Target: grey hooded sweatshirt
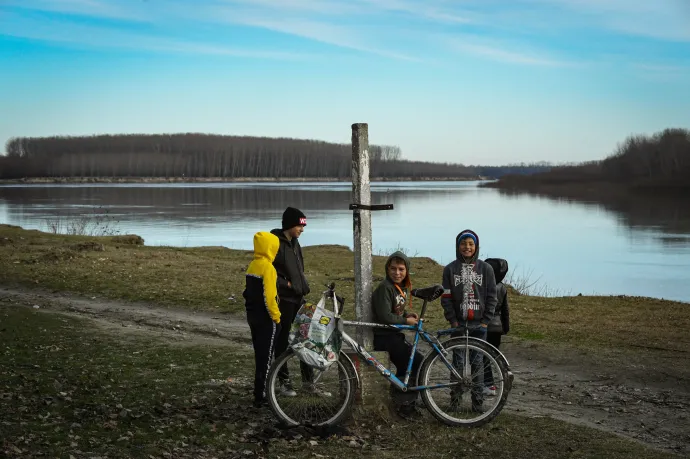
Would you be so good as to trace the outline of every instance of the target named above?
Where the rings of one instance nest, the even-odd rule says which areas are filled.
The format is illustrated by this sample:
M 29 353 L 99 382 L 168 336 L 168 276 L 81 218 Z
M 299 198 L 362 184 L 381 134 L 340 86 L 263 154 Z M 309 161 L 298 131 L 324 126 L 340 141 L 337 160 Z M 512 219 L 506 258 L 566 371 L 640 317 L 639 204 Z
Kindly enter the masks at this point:
M 444 267 L 442 283 L 445 290 L 441 300 L 445 318 L 451 324 L 456 322 L 470 326 L 476 326 L 480 324 L 489 324 L 493 318 L 497 302 L 497 290 L 493 268 L 478 258 L 480 248 L 478 235 L 470 230 L 464 230 L 457 235 L 455 240 L 456 254 L 456 259 Z M 476 249 L 472 258 L 464 259 L 459 249 L 460 236 L 466 233 L 472 234 L 476 240 Z

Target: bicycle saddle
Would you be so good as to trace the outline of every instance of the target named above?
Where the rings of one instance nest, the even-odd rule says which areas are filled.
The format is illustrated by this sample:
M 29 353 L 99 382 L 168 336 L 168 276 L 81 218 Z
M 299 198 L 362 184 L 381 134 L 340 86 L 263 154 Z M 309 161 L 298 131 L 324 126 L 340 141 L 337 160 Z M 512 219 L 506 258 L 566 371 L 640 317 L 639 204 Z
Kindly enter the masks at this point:
M 413 289 L 411 292 L 412 295 L 423 300 L 428 301 L 433 301 L 439 298 L 443 294 L 444 290 L 443 285 L 437 284 L 432 286 L 424 288 Z

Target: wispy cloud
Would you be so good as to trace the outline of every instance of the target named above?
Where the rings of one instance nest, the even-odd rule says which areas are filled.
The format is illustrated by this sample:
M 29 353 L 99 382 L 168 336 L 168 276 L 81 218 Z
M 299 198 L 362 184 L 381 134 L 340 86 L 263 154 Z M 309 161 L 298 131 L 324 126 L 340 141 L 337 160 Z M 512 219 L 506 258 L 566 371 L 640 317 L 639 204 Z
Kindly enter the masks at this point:
M 621 0 L 528 0 L 530 4 L 544 7 L 545 14 L 570 18 L 574 24 L 583 24 L 629 35 L 653 38 L 664 40 L 682 42 L 690 42 L 690 3 L 686 0 L 665 0 L 643 1 Z M 553 7 L 561 9 L 554 13 Z M 571 15 L 562 15 L 564 10 Z
M 640 77 L 657 81 L 682 81 L 686 82 L 686 85 L 690 85 L 690 65 L 659 65 L 644 63 L 634 63 L 630 66 Z
M 123 0 L 119 2 L 110 2 L 106 0 L 36 0 L 30 1 L 8 0 L 4 0 L 4 6 L 10 6 L 30 10 L 59 13 L 111 19 L 118 19 L 132 21 L 146 21 L 150 20 L 147 14 L 138 7 L 133 8 L 131 2 L 127 0 Z
M 349 2 L 334 0 L 216 0 L 201 1 L 195 4 L 181 0 L 168 0 L 164 6 L 154 0 L 64 0 L 37 0 L 29 4 L 15 0 L 7 0 L 7 5 L 17 8 L 82 16 L 103 19 L 118 19 L 126 21 L 145 22 L 160 25 L 184 24 L 185 28 L 200 26 L 204 23 L 226 23 L 254 27 L 304 38 L 334 46 L 358 51 L 398 60 L 415 61 L 420 59 L 399 50 L 379 46 L 362 27 L 336 23 L 343 18 L 353 19 L 361 9 L 357 1 Z M 13 35 L 31 35 L 30 31 L 21 31 L 14 28 Z M 204 45 L 199 49 L 228 49 Z M 51 36 L 60 37 L 56 34 L 41 34 L 46 40 Z M 108 46 L 104 39 L 98 42 Z M 62 41 L 77 42 L 73 40 L 58 39 Z
M 440 5 L 434 6 L 434 1 L 423 2 L 404 0 L 351 0 L 347 1 L 339 0 L 224 0 L 227 5 L 239 5 L 266 8 L 273 11 L 277 10 L 334 16 L 350 15 L 360 17 L 370 17 L 392 12 L 406 13 L 418 19 L 427 19 L 441 22 L 458 24 L 472 22 L 471 18 L 463 14 L 457 7 L 450 9 Z
M 282 11 L 297 12 L 309 14 L 320 14 L 333 16 L 347 14 L 355 14 L 362 11 L 359 3 L 355 0 L 351 1 L 329 0 L 225 0 L 221 3 L 226 6 L 235 7 L 250 7 L 267 11 Z
M 142 40 L 142 46 L 152 50 L 163 50 L 170 44 L 172 50 L 198 49 L 202 53 L 214 54 L 226 50 L 228 55 L 247 55 L 255 51 L 228 47 L 225 34 L 211 38 L 209 43 L 188 43 L 186 31 L 198 31 L 208 26 L 223 25 L 253 27 L 329 45 L 337 52 L 337 48 L 397 60 L 415 62 L 448 59 L 450 51 L 510 64 L 549 67 L 578 66 L 609 54 L 625 55 L 627 59 L 649 61 L 650 65 L 659 64 L 658 40 L 667 40 L 680 47 L 690 43 L 690 2 L 686 0 L 658 0 L 646 2 L 629 0 L 512 0 L 503 2 L 432 0 L 201 0 L 195 3 L 184 0 L 4 0 L 1 4 L 19 11 L 33 10 L 113 20 L 106 23 L 111 29 L 92 29 L 93 35 L 79 35 L 54 28 L 37 33 L 33 28 L 7 24 L 9 20 L 3 19 L 0 31 L 10 29 L 15 36 L 75 43 L 88 39 L 92 46 L 114 47 L 123 45 L 112 42 L 118 24 L 125 43 Z M 292 58 L 299 53 L 282 51 L 284 44 L 276 39 L 276 51 L 256 51 L 256 55 L 271 58 Z M 445 48 L 439 49 L 435 39 L 441 28 L 446 35 Z M 597 32 L 598 46 L 587 45 L 587 33 Z M 146 36 L 131 35 L 131 29 L 150 34 Z M 639 39 L 632 44 L 623 41 L 631 35 Z M 608 36 L 616 38 L 619 42 L 602 40 Z M 37 23 L 39 30 L 46 25 Z M 157 38 L 166 33 L 168 38 Z
M 315 56 L 302 53 L 222 46 L 216 44 L 182 41 L 175 39 L 130 32 L 112 28 L 79 24 L 68 21 L 56 21 L 46 22 L 25 18 L 18 15 L 11 14 L 2 16 L 7 20 L 0 22 L 0 35 L 50 42 L 66 43 L 83 48 L 105 48 L 126 49 L 173 53 L 220 55 L 248 58 L 288 60 L 303 59 Z M 83 39 L 88 36 L 88 40 Z
M 391 11 L 407 13 L 417 18 L 423 18 L 438 22 L 453 24 L 466 24 L 474 22 L 475 20 L 470 13 L 457 7 L 453 8 L 444 7 L 441 5 L 434 6 L 433 2 L 414 2 L 407 0 L 361 0 L 362 10 Z
M 545 52 L 531 50 L 526 46 L 521 47 L 487 40 L 476 37 L 467 35 L 463 36 L 445 37 L 444 42 L 449 48 L 458 52 L 475 56 L 499 62 L 534 66 L 551 67 L 572 67 L 585 65 L 583 62 L 570 61 L 554 57 Z
M 368 39 L 363 29 L 352 26 L 340 25 L 323 20 L 305 19 L 299 16 L 295 17 L 281 18 L 274 14 L 266 13 L 262 14 L 225 8 L 215 8 L 211 11 L 205 12 L 206 20 L 217 21 L 267 29 L 272 31 L 300 37 L 335 46 L 369 53 L 395 59 L 409 61 L 419 61 L 420 59 L 402 52 L 394 51 L 372 45 L 372 40 Z

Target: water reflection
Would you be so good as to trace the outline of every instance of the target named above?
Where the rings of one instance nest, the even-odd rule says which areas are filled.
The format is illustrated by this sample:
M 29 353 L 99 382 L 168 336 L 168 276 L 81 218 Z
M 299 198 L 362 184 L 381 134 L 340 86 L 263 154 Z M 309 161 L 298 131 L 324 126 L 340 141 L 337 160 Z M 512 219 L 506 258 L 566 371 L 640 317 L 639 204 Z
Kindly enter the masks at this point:
M 685 247 L 690 246 L 690 197 L 681 193 L 665 193 L 661 194 L 647 193 L 634 194 L 630 193 L 615 192 L 611 193 L 605 192 L 598 194 L 596 200 L 589 197 L 579 197 L 574 193 L 567 197 L 562 197 L 546 193 L 528 193 L 500 190 L 501 195 L 511 197 L 529 195 L 542 197 L 559 202 L 569 202 L 601 207 L 615 214 L 621 224 L 632 230 L 651 230 L 657 233 L 656 237 L 663 245 Z
M 289 206 L 320 211 L 346 211 L 350 203 L 351 185 L 347 183 L 335 184 L 307 184 L 272 184 L 172 185 L 30 186 L 0 186 L 0 196 L 15 212 L 27 217 L 31 215 L 58 215 L 73 214 L 99 207 L 124 216 L 132 214 L 145 215 L 150 218 L 170 219 L 174 220 L 206 215 L 221 216 L 229 213 L 267 211 L 277 211 Z M 428 198 L 475 191 L 476 181 L 465 184 L 444 186 L 437 184 L 427 187 L 411 184 L 377 184 L 372 187 L 372 203 L 388 203 L 404 199 Z
M 394 204 L 395 210 L 374 212 L 372 219 L 374 252 L 383 254 L 401 246 L 411 255 L 428 256 L 443 264 L 454 259 L 454 237 L 460 230 L 470 227 L 480 234 L 481 258 L 492 256 L 507 258 L 517 274 L 530 273 L 553 292 L 642 295 L 690 301 L 690 207 L 682 197 L 651 197 L 616 196 L 601 202 L 509 193 L 476 186 L 476 182 L 385 182 L 372 184 L 372 201 L 376 204 Z M 130 184 L 0 186 L 0 221 L 33 229 L 47 230 L 46 219 L 60 215 L 67 218 L 101 209 L 116 221 L 119 230 L 143 236 L 147 245 L 200 246 L 220 245 L 240 249 L 251 249 L 251 234 L 279 226 L 282 212 L 287 206 L 296 206 L 306 213 L 309 224 L 301 240 L 303 245 L 340 244 L 352 247 L 351 185 L 347 183 L 234 183 L 230 184 Z

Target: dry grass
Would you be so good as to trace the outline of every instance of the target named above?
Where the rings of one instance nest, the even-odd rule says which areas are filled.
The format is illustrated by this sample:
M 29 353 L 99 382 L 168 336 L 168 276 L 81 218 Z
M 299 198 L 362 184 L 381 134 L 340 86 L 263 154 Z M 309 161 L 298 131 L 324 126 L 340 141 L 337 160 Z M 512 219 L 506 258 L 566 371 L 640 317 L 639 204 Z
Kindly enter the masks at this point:
M 428 417 L 425 422 L 414 424 L 385 418 L 375 413 L 360 413 L 336 434 L 320 436 L 307 430 L 277 430 L 275 419 L 267 409 L 258 411 L 250 407 L 252 360 L 250 348 L 231 343 L 221 347 L 204 344 L 180 346 L 149 335 L 133 335 L 126 339 L 111 329 L 97 329 L 91 321 L 14 306 L 3 306 L 0 310 L 0 336 L 4 345 L 0 356 L 0 456 L 11 458 L 56 457 L 253 458 L 375 457 L 380 458 L 418 457 L 431 458 L 570 458 L 591 457 L 652 459 L 674 457 L 612 434 L 547 418 L 531 418 L 502 414 L 492 424 L 476 429 L 449 428 Z

